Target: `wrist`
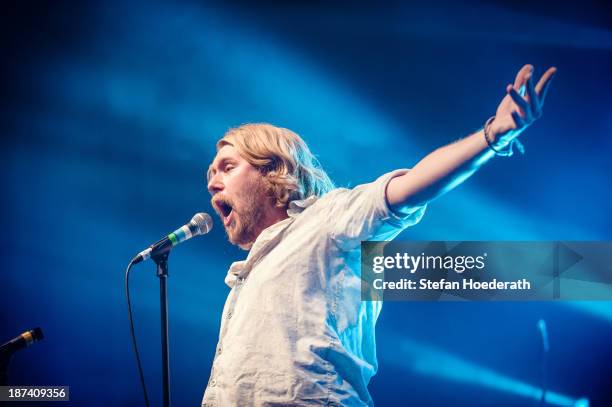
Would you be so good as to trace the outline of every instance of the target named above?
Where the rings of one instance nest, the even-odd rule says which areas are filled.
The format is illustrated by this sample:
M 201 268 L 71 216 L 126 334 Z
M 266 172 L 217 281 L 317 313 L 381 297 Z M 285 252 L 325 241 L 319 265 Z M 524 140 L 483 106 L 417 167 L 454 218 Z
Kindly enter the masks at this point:
M 520 153 L 524 155 L 524 148 L 522 144 L 515 136 L 511 137 L 506 136 L 497 131 L 494 126 L 495 116 L 491 116 L 485 123 L 483 130 L 484 137 L 490 149 L 494 151 L 496 155 L 503 156 L 512 156 L 514 152 L 512 147 L 516 146 Z

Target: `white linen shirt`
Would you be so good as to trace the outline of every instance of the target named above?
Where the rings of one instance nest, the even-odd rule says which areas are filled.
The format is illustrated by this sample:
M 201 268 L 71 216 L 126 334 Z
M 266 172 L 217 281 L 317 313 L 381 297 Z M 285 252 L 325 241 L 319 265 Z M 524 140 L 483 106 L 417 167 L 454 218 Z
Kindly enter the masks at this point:
M 366 240 L 391 240 L 406 227 L 418 223 L 425 210 L 425 206 L 413 208 L 397 217 L 387 205 L 385 190 L 389 180 L 409 170 L 397 170 L 382 176 L 374 182 L 349 189 L 336 189 L 319 198 L 312 196 L 304 200 L 290 202 L 288 212 L 289 217 L 267 228 L 258 236 L 245 260 L 231 264 L 225 280 L 231 289 L 223 310 L 219 340 L 202 406 L 349 405 L 353 406 L 374 405 L 366 386 L 377 370 L 375 342 L 375 323 L 383 303 L 361 301 L 360 258 L 360 242 Z

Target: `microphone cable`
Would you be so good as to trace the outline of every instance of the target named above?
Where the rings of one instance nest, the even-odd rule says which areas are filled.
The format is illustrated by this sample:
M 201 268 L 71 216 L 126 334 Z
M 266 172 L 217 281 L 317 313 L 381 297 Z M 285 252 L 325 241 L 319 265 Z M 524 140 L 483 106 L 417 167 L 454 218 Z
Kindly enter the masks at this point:
M 131 303 L 130 299 L 129 282 L 129 274 L 134 263 L 134 258 L 128 265 L 126 269 L 125 277 L 126 299 L 127 297 L 128 314 L 130 326 L 130 331 L 132 340 L 133 348 L 135 354 L 138 371 L 141 384 L 144 396 L 145 401 L 145 405 L 149 407 L 150 405 L 146 385 L 140 358 L 138 349 L 133 320 Z

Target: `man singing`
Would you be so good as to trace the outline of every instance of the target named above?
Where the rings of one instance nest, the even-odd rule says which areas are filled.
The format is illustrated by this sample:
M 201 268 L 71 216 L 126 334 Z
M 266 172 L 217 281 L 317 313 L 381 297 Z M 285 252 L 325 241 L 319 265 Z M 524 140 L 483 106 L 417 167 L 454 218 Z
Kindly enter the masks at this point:
M 366 386 L 377 370 L 375 324 L 381 308 L 381 302 L 361 302 L 360 297 L 360 242 L 366 240 L 391 240 L 405 228 L 419 222 L 429 202 L 463 182 L 494 156 L 510 156 L 515 147 L 523 149 L 516 137 L 539 117 L 555 68 L 549 68 L 535 85 L 532 65 L 526 65 L 518 72 L 514 84 L 509 85 L 495 115 L 486 122 L 482 130 L 430 153 L 410 170 L 400 169 L 381 176 L 376 181 L 350 189 L 334 188 L 333 184 L 301 138 L 289 130 L 266 124 L 248 124 L 229 130 L 217 144 L 217 154 L 208 171 L 208 189 L 212 196 L 212 205 L 222 220 L 230 242 L 249 251 L 247 259 L 230 265 L 225 281 L 231 288 L 223 311 L 219 340 L 208 384 L 202 402 L 202 406 L 345 405 L 351 406 L 374 405 Z

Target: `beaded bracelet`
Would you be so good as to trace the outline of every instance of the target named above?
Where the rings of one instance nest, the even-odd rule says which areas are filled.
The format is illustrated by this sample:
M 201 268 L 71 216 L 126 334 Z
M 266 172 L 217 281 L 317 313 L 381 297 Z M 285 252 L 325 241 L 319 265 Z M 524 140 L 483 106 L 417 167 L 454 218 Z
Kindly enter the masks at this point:
M 488 128 L 490 124 L 495 118 L 495 116 L 492 116 L 486 121 L 483 129 L 484 137 L 490 149 L 494 151 L 496 155 L 508 157 L 512 156 L 514 152 L 513 149 L 515 143 L 518 150 L 523 155 L 525 151 L 523 144 L 516 138 L 512 139 L 505 150 L 501 150 L 494 147 L 494 141 L 491 140 L 488 133 Z

